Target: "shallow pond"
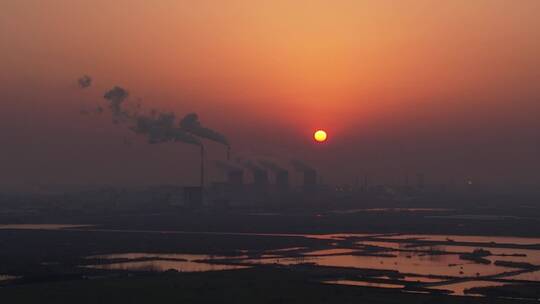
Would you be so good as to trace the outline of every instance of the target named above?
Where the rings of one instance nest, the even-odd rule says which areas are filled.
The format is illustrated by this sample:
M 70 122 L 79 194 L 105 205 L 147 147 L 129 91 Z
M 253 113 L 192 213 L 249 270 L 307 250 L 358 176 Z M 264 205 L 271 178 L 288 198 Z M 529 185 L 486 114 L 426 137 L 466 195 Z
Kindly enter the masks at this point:
M 520 274 L 512 276 L 505 277 L 505 279 L 516 280 L 538 281 L 540 281 L 540 270 L 536 271 L 534 271 Z
M 401 273 L 407 273 L 423 275 L 449 276 L 456 277 L 471 277 L 497 274 L 514 270 L 515 269 L 493 265 L 479 264 L 461 260 L 458 255 L 430 255 L 422 256 L 401 253 L 394 257 L 365 256 L 357 255 L 343 255 L 313 256 L 282 258 L 256 259 L 244 260 L 245 263 L 264 264 L 294 265 L 304 263 L 311 263 L 321 266 L 344 267 L 386 270 L 395 270 Z
M 15 276 L 5 275 L 0 274 L 0 281 L 7 281 L 12 280 L 17 278 L 19 278 Z
M 461 295 L 459 296 L 468 295 L 472 295 L 481 296 L 473 293 L 466 293 L 465 291 L 470 288 L 479 287 L 502 286 L 508 284 L 506 283 L 487 281 L 467 281 L 465 282 L 456 283 L 445 285 L 440 285 L 432 288 L 435 289 L 440 289 L 452 291 L 451 295 Z
M 212 264 L 189 261 L 179 261 L 157 260 L 152 260 L 150 261 L 141 261 L 117 263 L 97 265 L 85 266 L 91 268 L 113 270 L 147 271 L 163 272 L 169 270 L 175 270 L 181 272 L 196 272 L 215 271 L 237 269 L 248 268 L 247 266 Z
M 350 253 L 356 251 L 356 250 L 344 248 L 334 248 L 332 249 L 328 249 L 312 251 L 310 252 L 304 253 L 304 255 L 309 256 L 329 255 L 340 255 Z
M 381 288 L 385 288 L 400 289 L 404 287 L 404 285 L 397 284 L 379 283 L 367 282 L 363 281 L 347 280 L 330 280 L 328 281 L 323 281 L 323 283 L 328 284 L 346 285 L 353 286 L 374 287 Z
M 97 255 L 86 257 L 89 259 L 103 259 L 107 260 L 124 259 L 128 261 L 103 264 L 89 265 L 83 266 L 85 267 L 101 269 L 116 270 L 147 271 L 153 271 L 160 272 L 170 270 L 175 270 L 181 272 L 195 272 L 212 271 L 236 269 L 249 268 L 246 266 L 232 265 L 217 263 L 209 263 L 204 261 L 228 259 L 232 257 L 225 256 L 202 255 L 194 254 L 164 254 L 142 253 L 124 253 L 120 254 Z M 240 256 L 244 258 L 247 256 Z
M 491 236 L 474 236 L 452 235 L 431 235 L 409 234 L 404 234 L 402 235 L 396 235 L 384 237 L 384 238 L 389 239 L 403 240 L 410 239 L 417 239 L 427 241 L 450 241 L 459 242 L 482 243 L 512 244 L 521 245 L 531 245 L 540 244 L 540 238 L 511 237 Z

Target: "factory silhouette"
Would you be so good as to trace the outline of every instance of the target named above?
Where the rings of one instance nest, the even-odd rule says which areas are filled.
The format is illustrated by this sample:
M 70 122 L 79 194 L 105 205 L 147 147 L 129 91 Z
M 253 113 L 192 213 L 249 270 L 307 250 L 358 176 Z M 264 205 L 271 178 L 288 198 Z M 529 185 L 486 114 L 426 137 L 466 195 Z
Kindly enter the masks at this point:
M 139 193 L 139 197 L 148 197 L 143 192 L 148 192 L 152 201 L 160 201 L 168 205 L 192 209 L 203 208 L 218 208 L 272 206 L 284 206 L 296 204 L 315 204 L 342 198 L 350 202 L 360 199 L 379 199 L 404 200 L 447 195 L 449 192 L 472 193 L 479 187 L 467 178 L 459 185 L 427 185 L 424 173 L 417 173 L 413 184 L 409 179 L 409 175 L 405 176 L 404 182 L 397 184 L 377 184 L 370 180 L 370 176 L 366 175 L 357 178 L 356 182 L 349 185 L 330 186 L 323 183 L 321 175 L 316 168 L 299 159 L 268 157 L 231 155 L 231 144 L 225 135 L 202 124 L 197 113 L 190 113 L 178 119 L 176 113 L 145 109 L 140 100 L 135 103 L 129 103 L 130 92 L 119 86 L 115 86 L 102 95 L 109 105 L 98 105 L 94 111 L 85 111 L 84 114 L 93 113 L 101 115 L 106 112 L 110 113 L 114 124 L 125 127 L 138 136 L 146 138 L 147 143 L 152 145 L 164 143 L 181 143 L 196 146 L 199 150 L 199 183 L 195 186 L 187 186 L 177 185 L 152 187 Z M 224 149 L 221 159 L 215 160 L 207 159 L 203 139 L 223 145 Z M 93 79 L 87 74 L 77 80 L 80 89 L 84 90 L 92 85 Z M 218 174 L 209 178 L 209 172 Z
M 263 204 L 274 201 L 286 201 L 293 198 L 296 194 L 315 196 L 324 188 L 318 182 L 317 170 L 299 159 L 292 159 L 284 165 L 272 160 L 264 158 L 251 159 L 238 156 L 231 160 L 231 146 L 228 140 L 223 134 L 202 125 L 196 113 L 190 113 L 177 121 L 176 114 L 171 112 L 160 112 L 156 110 L 145 111 L 140 102 L 125 106 L 130 94 L 127 90 L 119 86 L 115 86 L 104 94 L 103 98 L 109 102 L 108 107 L 112 116 L 112 122 L 117 125 L 123 125 L 137 135 L 146 137 L 148 144 L 157 144 L 171 142 L 188 144 L 198 146 L 200 150 L 200 181 L 198 186 L 162 187 L 169 193 L 171 204 L 194 208 L 205 206 L 227 207 L 232 206 L 244 206 L 252 204 Z M 201 139 L 209 140 L 223 145 L 226 149 L 226 155 L 223 160 L 208 162 L 206 158 L 204 145 Z M 223 178 L 218 181 L 207 181 L 205 172 L 209 169 L 217 170 Z M 80 88 L 85 89 L 92 85 L 92 77 L 85 75 L 77 80 Z M 291 171 L 301 175 L 302 182 L 299 188 L 292 187 L 290 179 Z M 100 114 L 104 112 L 102 106 L 98 106 L 93 113 Z
M 217 207 L 242 206 L 247 206 L 255 204 L 264 204 L 275 201 L 286 201 L 299 194 L 303 196 L 316 196 L 325 188 L 317 182 L 317 171 L 313 168 L 307 166 L 303 167 L 296 167 L 296 173 L 300 175 L 302 180 L 300 187 L 292 187 L 290 179 L 290 169 L 273 161 L 265 160 L 232 162 L 219 160 L 214 162 L 215 167 L 219 170 L 223 177 L 222 181 L 212 181 L 206 189 L 201 186 L 193 187 L 184 187 L 183 204 L 190 206 L 212 205 Z M 290 164 L 296 164 L 298 160 L 292 160 Z

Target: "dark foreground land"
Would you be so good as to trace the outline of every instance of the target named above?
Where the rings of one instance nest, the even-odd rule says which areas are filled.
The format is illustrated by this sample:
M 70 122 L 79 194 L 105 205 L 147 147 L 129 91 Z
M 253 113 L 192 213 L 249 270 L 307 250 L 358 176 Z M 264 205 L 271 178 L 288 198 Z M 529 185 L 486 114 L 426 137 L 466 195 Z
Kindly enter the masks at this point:
M 0 302 L 5 303 L 155 303 L 332 303 L 371 303 L 375 304 L 406 303 L 436 303 L 440 304 L 461 303 L 531 303 L 531 301 L 510 300 L 490 298 L 466 297 L 407 293 L 399 291 L 362 287 L 331 285 L 310 281 L 302 274 L 283 269 L 265 268 L 255 268 L 242 270 L 200 273 L 171 273 L 151 274 L 131 277 L 125 276 L 114 278 L 34 284 L 7 287 L 0 289 Z
M 102 209 L 43 208 L 34 206 L 6 208 L 0 214 L 0 224 L 36 224 L 40 223 L 85 224 L 92 226 L 72 229 L 50 230 L 0 229 L 0 273 L 20 278 L 14 281 L 0 284 L 0 303 L 311 303 L 443 303 L 536 303 L 539 296 L 537 282 L 494 288 L 484 288 L 475 292 L 487 297 L 452 296 L 436 292 L 428 293 L 411 293 L 412 289 L 392 289 L 323 284 L 322 280 L 347 278 L 345 268 L 337 275 L 320 272 L 328 269 L 303 267 L 259 266 L 247 269 L 190 273 L 175 272 L 115 271 L 80 267 L 94 263 L 85 258 L 94 255 L 120 253 L 170 253 L 224 255 L 241 255 L 245 252 L 255 256 L 264 254 L 268 251 L 302 246 L 307 251 L 353 246 L 355 239 L 343 240 L 337 246 L 334 239 L 307 238 L 296 234 L 363 233 L 441 234 L 540 237 L 540 207 L 521 203 L 502 205 L 468 205 L 446 209 L 446 205 L 437 206 L 445 210 L 403 211 L 376 210 L 357 212 L 335 212 L 329 209 L 289 210 L 280 213 L 273 210 L 180 210 L 164 208 L 138 209 L 106 208 Z M 460 245 L 454 241 L 446 240 L 444 245 Z M 507 249 L 520 247 L 506 244 Z M 527 248 L 539 251 L 536 245 Z M 487 242 L 484 247 L 491 248 Z

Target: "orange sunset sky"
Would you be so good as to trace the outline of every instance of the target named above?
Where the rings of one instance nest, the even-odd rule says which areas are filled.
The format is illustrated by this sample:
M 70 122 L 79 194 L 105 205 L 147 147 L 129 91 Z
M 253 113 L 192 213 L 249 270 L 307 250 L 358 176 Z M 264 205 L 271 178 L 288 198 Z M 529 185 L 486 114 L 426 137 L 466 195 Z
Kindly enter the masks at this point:
M 540 1 L 534 0 L 385 0 L 272 0 L 199 0 L 195 1 L 99 0 L 3 0 L 0 4 L 0 164 L 0 180 L 4 188 L 17 189 L 63 184 L 110 184 L 137 185 L 197 182 L 195 148 L 181 144 L 148 145 L 123 127 L 112 125 L 109 112 L 97 117 L 79 115 L 81 108 L 107 105 L 102 94 L 116 84 L 130 91 L 130 101 L 141 99 L 144 107 L 184 114 L 197 111 L 203 123 L 228 135 L 234 155 L 271 158 L 286 164 L 290 158 L 301 158 L 320 169 L 325 182 L 352 183 L 357 176 L 370 175 L 373 180 L 401 182 L 406 174 L 425 172 L 428 180 L 440 183 L 459 182 L 466 178 L 492 183 L 523 183 L 540 181 Z M 313 144 L 311 134 L 317 128 L 327 129 L 330 141 L 322 145 Z M 77 87 L 76 79 L 85 73 L 93 77 L 93 86 L 84 90 Z M 209 159 L 220 159 L 224 152 L 221 146 L 209 142 Z

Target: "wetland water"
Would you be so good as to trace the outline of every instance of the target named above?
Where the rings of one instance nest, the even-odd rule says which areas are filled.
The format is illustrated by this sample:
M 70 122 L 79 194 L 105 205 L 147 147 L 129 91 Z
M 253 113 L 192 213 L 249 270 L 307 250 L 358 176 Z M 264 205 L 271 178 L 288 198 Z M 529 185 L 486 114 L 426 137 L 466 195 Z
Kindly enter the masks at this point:
M 124 254 L 99 255 L 87 257 L 88 260 L 107 261 L 116 261 L 120 260 L 121 262 L 106 263 L 86 266 L 85 267 L 112 270 L 128 270 L 151 271 L 155 271 L 159 272 L 164 271 L 173 270 L 181 272 L 194 272 L 213 271 L 248 268 L 248 266 L 220 264 L 216 263 L 208 263 L 204 262 L 230 258 L 225 256 L 200 255 L 192 254 L 163 254 L 141 253 L 128 253 Z
M 6 281 L 15 279 L 18 277 L 13 276 L 5 275 L 0 274 L 0 281 Z
M 510 285 L 516 280 L 540 282 L 540 238 L 503 237 L 495 236 L 430 235 L 382 234 L 290 234 L 228 233 L 102 229 L 96 226 L 82 225 L 50 225 L 2 225 L 0 229 L 28 229 L 110 233 L 149 233 L 230 236 L 287 237 L 300 237 L 321 240 L 323 245 L 316 248 L 304 247 L 279 248 L 255 251 L 237 248 L 237 252 L 230 255 L 224 255 L 172 253 L 107 253 L 82 257 L 81 267 L 115 271 L 160 271 L 174 270 L 182 272 L 193 272 L 231 270 L 262 265 L 270 265 L 282 267 L 295 267 L 305 265 L 321 269 L 328 268 L 335 270 L 333 277 L 322 281 L 326 283 L 385 288 L 407 288 L 411 286 L 420 287 L 426 290 L 446 290 L 455 295 L 466 295 L 468 289 L 474 287 Z M 482 262 L 462 258 L 462 254 L 470 254 L 479 249 L 483 249 Z M 398 275 L 387 276 L 377 273 L 366 274 L 361 271 L 392 271 Z M 495 264 L 495 261 L 504 261 L 530 263 L 527 267 L 521 265 Z M 340 276 L 340 268 L 345 272 L 351 269 L 358 271 L 357 275 Z
M 468 281 L 450 284 L 444 285 L 440 285 L 433 288 L 438 289 L 448 290 L 452 291 L 452 294 L 461 296 L 466 295 L 477 296 L 481 295 L 473 293 L 466 291 L 469 289 L 477 287 L 487 287 L 502 286 L 508 283 L 489 281 L 484 281 L 476 280 L 474 281 Z
M 159 272 L 163 271 L 174 270 L 180 272 L 195 272 L 214 271 L 249 268 L 251 266 L 232 264 L 236 260 L 248 257 L 245 255 L 227 256 L 198 254 L 171 254 L 149 253 L 121 253 L 119 254 L 110 254 L 89 256 L 85 258 L 90 264 L 84 265 L 84 267 L 101 269 L 116 270 L 147 271 L 155 271 Z
M 340 234 L 336 235 L 317 236 L 317 238 L 333 240 L 342 240 L 352 237 L 366 238 L 366 241 L 355 241 L 350 248 L 338 247 L 314 250 L 304 247 L 287 248 L 269 251 L 261 255 L 251 256 L 247 250 L 236 256 L 211 256 L 205 255 L 191 256 L 181 255 L 131 254 L 128 258 L 157 258 L 161 259 L 178 258 L 188 260 L 183 262 L 164 260 L 154 260 L 151 265 L 158 270 L 175 269 L 181 271 L 208 271 L 232 269 L 239 267 L 256 266 L 261 264 L 270 265 L 290 266 L 306 264 L 323 267 L 337 267 L 361 269 L 390 270 L 397 271 L 404 276 L 397 278 L 379 276 L 371 277 L 380 280 L 387 280 L 387 282 L 376 282 L 357 280 L 325 280 L 324 283 L 385 288 L 402 288 L 410 284 L 414 284 L 435 290 L 446 290 L 455 295 L 466 295 L 469 288 L 510 284 L 512 279 L 539 281 L 539 271 L 529 271 L 512 267 L 494 265 L 496 260 L 527 262 L 535 265 L 539 263 L 540 250 L 528 249 L 488 247 L 492 255 L 486 256 L 490 263 L 479 263 L 459 258 L 462 253 L 470 253 L 483 247 L 478 245 L 478 237 L 464 237 L 460 242 L 471 239 L 475 245 L 451 245 L 417 246 L 412 239 L 418 236 L 402 236 L 394 241 L 377 241 L 378 237 L 384 240 L 385 236 L 353 235 Z M 135 269 L 148 265 L 148 261 L 116 263 L 107 266 L 102 265 L 96 266 L 107 269 Z M 515 245 L 535 244 L 537 239 L 525 240 L 519 237 Z M 439 241 L 451 236 L 423 236 L 424 238 Z M 491 281 L 490 277 L 501 276 L 509 282 Z M 107 258 L 125 258 L 129 255 L 111 255 Z M 524 271 L 521 274 L 505 277 L 504 274 L 511 274 L 516 271 Z M 512 238 L 496 239 L 504 240 L 504 244 L 511 244 Z M 486 245 L 494 245 L 490 241 Z M 456 279 L 461 281 L 454 283 Z M 333 246 L 339 244 L 334 242 Z

